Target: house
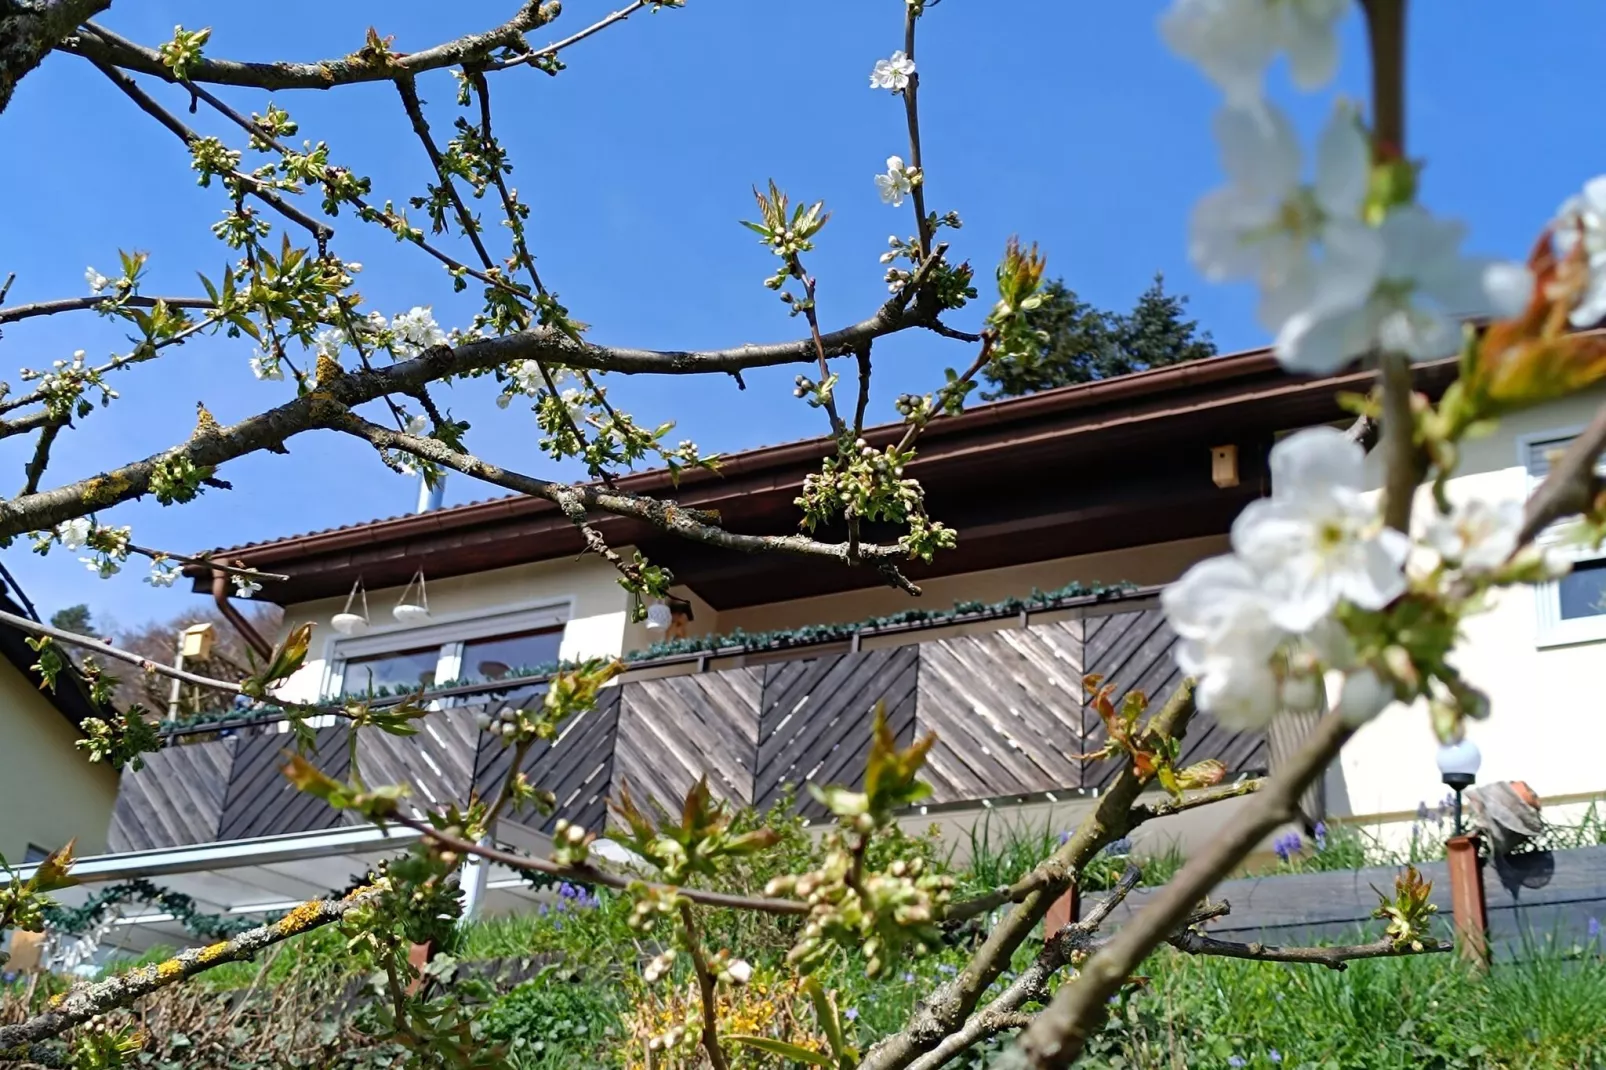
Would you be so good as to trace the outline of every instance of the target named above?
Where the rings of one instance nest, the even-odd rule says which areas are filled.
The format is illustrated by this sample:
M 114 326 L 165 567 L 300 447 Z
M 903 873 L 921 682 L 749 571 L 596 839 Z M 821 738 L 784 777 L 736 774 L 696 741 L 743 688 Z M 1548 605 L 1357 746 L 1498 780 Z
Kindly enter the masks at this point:
M 977 406 L 929 425 L 910 473 L 926 487 L 930 512 L 958 530 L 958 548 L 907 570 L 925 592 L 916 602 L 871 571 L 773 555 L 748 556 L 681 541 L 626 519 L 603 517 L 596 526 L 623 553 L 635 548 L 675 573 L 675 642 L 632 620 L 630 599 L 605 561 L 585 555 L 576 528 L 546 501 L 510 496 L 229 548 L 218 558 L 286 576 L 259 594 L 285 607 L 286 628 L 311 620 L 318 628 L 306 664 L 279 689 L 284 699 L 309 702 L 373 688 L 427 689 L 439 709 L 410 740 L 363 733 L 354 752 L 368 783 L 405 781 L 421 801 L 465 800 L 506 773 L 508 753 L 477 719 L 539 692 L 541 667 L 560 660 L 627 655 L 631 667 L 595 709 L 526 759 L 525 773 L 557 795 L 557 814 L 503 821 L 497 838 L 541 850 L 558 816 L 600 830 L 619 787 L 672 804 L 702 775 L 722 797 L 765 806 L 805 780 L 852 780 L 861 769 L 872 708 L 881 702 L 900 735 L 938 731 L 927 771 L 935 792 L 908 820 L 966 829 L 1003 812 L 1068 828 L 1113 774 L 1110 764 L 1084 758 L 1104 741 L 1100 722 L 1084 704 L 1084 672 L 1163 700 L 1180 681 L 1157 593 L 1199 559 L 1225 551 L 1233 517 L 1269 489 L 1268 451 L 1281 434 L 1346 418 L 1335 395 L 1367 388 L 1366 374 L 1294 379 L 1265 351 L 1253 351 Z M 85 862 L 86 872 L 186 874 L 209 902 L 242 913 L 339 885 L 402 830 L 376 831 L 294 792 L 278 773 L 285 738 L 273 714 L 180 727 L 144 771 L 124 778 L 104 857 Z M 1463 670 L 1493 698 L 1495 717 L 1470 731 L 1485 753 L 1482 780 L 1525 779 L 1562 821 L 1606 795 L 1606 720 L 1599 683 L 1606 632 L 1606 560 L 1582 560 L 1569 578 L 1533 591 L 1510 592 L 1468 625 Z M 1426 715 L 1396 707 L 1363 729 L 1303 806 L 1308 820 L 1350 821 L 1403 838 L 1421 806 L 1444 797 Z M 831 445 L 820 438 L 740 452 L 713 473 L 627 475 L 618 486 L 718 512 L 730 529 L 761 534 L 795 530 L 797 488 Z M 1518 499 L 1544 474 L 1545 457 L 1584 425 L 1606 396 L 1599 391 L 1509 418 L 1494 435 L 1469 443 L 1449 493 Z M 1281 718 L 1268 733 L 1228 731 L 1201 715 L 1189 731 L 1183 758 L 1221 757 L 1234 777 L 1274 770 L 1309 719 Z M 1144 836 L 1195 842 L 1236 805 L 1228 802 L 1145 827 Z M 470 887 L 489 909 L 512 909 L 526 892 L 516 875 L 491 868 Z M 335 777 L 347 775 L 353 750 L 341 724 L 318 728 L 317 761 Z M 1418 367 L 1418 388 L 1437 395 L 1454 376 L 1453 361 Z M 194 571 L 194 590 L 226 601 L 229 585 Z M 366 618 L 353 635 L 328 627 L 343 612 Z M 866 433 L 877 444 L 902 432 L 892 425 Z
M 118 775 L 105 764 L 92 763 L 75 744 L 84 737 L 80 726 L 85 718 L 97 715 L 81 679 L 75 672 L 60 673 L 54 690 L 44 688 L 42 677 L 33 668 L 39 657 L 27 643 L 27 633 L 0 622 L 0 752 L 0 784 L 4 785 L 8 802 L 0 811 L 0 857 L 12 865 L 36 862 L 76 838 L 78 854 L 93 854 L 106 849 L 106 835 L 118 788 Z M 28 601 L 12 584 L 10 591 L 0 590 L 0 611 L 16 616 L 32 615 L 16 603 Z

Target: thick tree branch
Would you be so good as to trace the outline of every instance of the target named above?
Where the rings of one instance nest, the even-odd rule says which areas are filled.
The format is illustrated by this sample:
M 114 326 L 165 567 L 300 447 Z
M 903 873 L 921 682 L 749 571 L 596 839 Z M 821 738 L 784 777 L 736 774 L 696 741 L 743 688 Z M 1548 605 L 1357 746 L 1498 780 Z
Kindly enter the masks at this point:
M 1596 412 L 1590 423 L 1568 446 L 1561 456 L 1551 467 L 1545 479 L 1528 500 L 1517 544 L 1519 549 L 1528 545 L 1550 524 L 1559 518 L 1590 510 L 1603 488 L 1595 468 L 1606 447 L 1606 404 Z
M 609 490 L 597 486 L 559 483 L 514 472 L 452 449 L 438 440 L 412 435 L 375 424 L 352 413 L 331 423 L 334 428 L 362 438 L 381 449 L 400 450 L 489 483 L 550 501 L 568 510 L 575 506 L 642 520 L 673 534 L 696 541 L 748 553 L 774 551 L 847 560 L 846 545 L 820 542 L 802 535 L 756 536 L 733 533 L 701 520 L 671 502 Z M 896 546 L 861 546 L 860 559 L 889 561 L 907 554 Z
M 139 998 L 227 962 L 250 960 L 257 952 L 288 939 L 341 920 L 350 911 L 378 897 L 378 888 L 368 887 L 339 900 L 314 900 L 295 908 L 278 921 L 203 948 L 191 948 L 166 961 L 145 966 L 99 982 L 79 984 L 53 1001 L 50 1009 L 23 1022 L 0 1027 L 0 1056 L 16 1058 L 26 1057 L 28 1045 L 55 1037 L 68 1029 L 114 1009 L 127 1006 Z
M 246 62 L 216 58 L 203 58 L 191 66 L 186 77 L 191 81 L 268 89 L 328 89 L 347 84 L 384 80 L 487 59 L 498 49 L 527 47 L 523 35 L 551 21 L 540 0 L 527 0 L 510 20 L 488 31 L 469 34 L 418 52 L 371 58 L 358 51 L 346 56 L 314 62 Z M 104 63 L 179 82 L 154 49 L 124 41 L 86 35 L 64 43 L 62 48 Z M 555 15 L 556 4 L 546 9 Z
M 89 309 L 100 310 L 105 306 L 115 307 L 119 306 L 149 308 L 161 303 L 171 308 L 192 309 L 212 309 L 216 307 L 214 302 L 207 298 L 187 297 L 150 297 L 131 295 L 125 297 L 91 296 L 50 300 L 0 308 L 0 325 L 29 318 Z
M 1171 937 L 1188 920 L 1205 894 L 1236 868 L 1244 857 L 1271 832 L 1298 816 L 1297 801 L 1311 781 L 1320 775 L 1354 731 L 1336 713 L 1325 716 L 1285 769 L 1267 782 L 1222 832 L 1191 858 L 1171 882 L 1159 889 L 1145 908 L 1084 966 L 1075 982 L 1061 987 L 1052 1003 L 1020 1038 L 1026 1065 L 1035 1069 L 1065 1067 L 1075 1060 L 1105 1017 L 1108 1001 L 1154 948 Z
M 109 7 L 112 0 L 0 0 L 0 113 L 4 112 L 20 80 L 37 67 L 50 52 L 59 46 L 79 24 Z

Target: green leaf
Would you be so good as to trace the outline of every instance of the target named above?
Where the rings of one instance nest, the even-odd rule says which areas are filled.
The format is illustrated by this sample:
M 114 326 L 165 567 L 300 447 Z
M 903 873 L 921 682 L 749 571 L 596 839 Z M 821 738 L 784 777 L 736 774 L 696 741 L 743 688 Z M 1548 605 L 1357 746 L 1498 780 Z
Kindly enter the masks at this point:
M 834 1003 L 830 995 L 815 977 L 811 976 L 803 980 L 802 988 L 813 1004 L 817 1018 L 834 1055 L 840 1060 L 849 1052 L 842 1032 L 841 1023 Z
M 834 1061 L 829 1055 L 786 1042 L 766 1037 L 737 1034 L 727 1034 L 722 1039 L 726 1041 L 751 1047 L 783 1057 L 795 1063 L 804 1063 L 812 1065 L 830 1067 L 834 1065 Z

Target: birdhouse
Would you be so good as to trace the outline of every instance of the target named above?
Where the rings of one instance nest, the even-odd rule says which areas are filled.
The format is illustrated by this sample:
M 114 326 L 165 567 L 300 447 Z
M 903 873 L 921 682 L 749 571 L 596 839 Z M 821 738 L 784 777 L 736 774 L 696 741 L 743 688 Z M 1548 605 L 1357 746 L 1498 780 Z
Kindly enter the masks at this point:
M 204 660 L 210 656 L 216 636 L 213 624 L 204 622 L 187 626 L 180 635 L 180 652 L 184 658 L 191 660 Z
M 1236 445 L 1229 444 L 1215 447 L 1211 450 L 1212 470 L 1212 480 L 1218 488 L 1231 488 L 1239 485 L 1238 450 Z

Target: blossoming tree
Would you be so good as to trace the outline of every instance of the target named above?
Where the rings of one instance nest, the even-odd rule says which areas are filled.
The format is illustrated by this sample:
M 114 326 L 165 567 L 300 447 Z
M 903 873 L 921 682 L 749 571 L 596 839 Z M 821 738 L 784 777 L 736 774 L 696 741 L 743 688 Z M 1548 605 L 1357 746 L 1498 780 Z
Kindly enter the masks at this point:
M 403 787 L 335 781 L 298 756 L 285 769 L 300 788 L 368 819 L 412 825 L 423 841 L 366 887 L 158 965 L 76 988 L 28 1021 L 0 1026 L 0 1053 L 73 1033 L 85 1065 L 118 1065 L 138 1039 L 104 1016 L 150 992 L 322 925 L 341 924 L 355 953 L 385 973 L 391 1001 L 378 1020 L 429 1065 L 494 1065 L 451 995 L 416 990 L 409 952 L 462 912 L 455 868 L 469 855 L 631 895 L 633 924 L 663 947 L 643 970 L 649 984 L 686 970 L 700 998 L 655 1049 L 725 1070 L 732 1050 L 748 1044 L 811 1066 L 936 1068 L 991 1035 L 1019 1029 L 1013 1064 L 1052 1068 L 1074 1062 L 1112 997 L 1162 942 L 1193 953 L 1343 966 L 1348 960 L 1444 949 L 1425 934 L 1426 888 L 1410 873 L 1382 909 L 1392 924 L 1383 940 L 1351 947 L 1279 948 L 1225 943 L 1202 934 L 1204 896 L 1280 824 L 1357 728 L 1392 703 L 1422 703 L 1443 739 L 1495 711 L 1454 667 L 1460 624 L 1497 590 L 1544 580 L 1563 567 L 1534 542 L 1555 521 L 1580 514 L 1578 537 L 1599 541 L 1606 528 L 1606 493 L 1593 473 L 1606 439 L 1606 410 L 1572 443 L 1528 502 L 1448 501 L 1460 443 L 1506 413 L 1583 389 L 1606 375 L 1606 340 L 1591 330 L 1606 312 L 1606 179 L 1596 179 L 1541 225 L 1527 264 L 1482 261 L 1462 254 L 1463 227 L 1420 204 L 1404 126 L 1405 0 L 1364 0 L 1373 85 L 1364 111 L 1338 106 L 1310 152 L 1262 89 L 1265 67 L 1284 54 L 1302 91 L 1321 91 L 1337 65 L 1336 27 L 1352 0 L 1175 0 L 1159 26 L 1166 42 L 1220 85 L 1225 103 L 1215 125 L 1229 183 L 1197 206 L 1189 251 L 1208 278 L 1253 280 L 1278 357 L 1293 371 L 1330 371 L 1359 360 L 1378 373 L 1351 432 L 1315 428 L 1286 438 L 1271 454 L 1273 493 L 1238 517 L 1228 555 L 1198 564 L 1163 596 L 1189 680 L 1160 710 L 1092 683 L 1119 774 L 1083 824 L 1035 868 L 980 898 L 957 903 L 945 878 L 871 848 L 896 839 L 893 815 L 925 794 L 919 774 L 930 739 L 902 749 L 878 719 L 862 786 L 816 789 L 836 819 L 819 867 L 740 894 L 709 889 L 709 880 L 774 841 L 766 829 L 740 830 L 700 784 L 674 818 L 617 798 L 618 838 L 640 861 L 633 871 L 607 868 L 590 854 L 598 830 L 559 825 L 550 857 L 509 853 L 488 840 L 499 815 L 552 801 L 516 771 L 490 797 L 420 815 L 400 805 Z M 527 2 L 502 26 L 405 54 L 374 32 L 353 54 L 316 63 L 251 63 L 207 55 L 208 31 L 183 29 L 153 49 L 94 22 L 111 0 L 0 0 L 0 100 L 52 50 L 79 55 L 189 151 L 201 185 L 220 190 L 225 216 L 212 227 L 232 261 L 195 296 L 144 293 L 144 256 L 125 254 L 114 275 L 88 270 L 89 295 L 0 308 L 0 322 L 90 311 L 128 321 L 139 335 L 133 349 L 97 366 L 79 355 L 30 376 L 30 391 L 0 400 L 0 436 L 35 435 L 24 492 L 0 503 L 0 537 L 77 551 L 106 574 L 137 553 L 153 560 L 152 582 L 171 583 L 177 564 L 221 567 L 248 593 L 262 575 L 141 545 L 103 517 L 144 494 L 178 505 L 215 483 L 225 463 L 317 429 L 360 438 L 390 467 L 458 473 L 557 503 L 635 592 L 663 594 L 669 574 L 611 549 L 591 526 L 596 514 L 619 513 L 712 545 L 874 567 L 902 588 L 899 559 L 931 557 L 954 542 L 904 471 L 925 425 L 959 409 L 983 368 L 1038 342 L 1026 315 L 1041 303 L 1042 257 L 1012 241 L 996 271 L 997 299 L 974 335 L 942 320 L 977 296 L 968 266 L 951 264 L 939 235 L 960 219 L 928 208 L 919 137 L 916 31 L 938 0 L 904 0 L 903 46 L 870 66 L 869 87 L 902 100 L 909 138 L 873 184 L 891 207 L 912 203 L 915 232 L 885 254 L 890 298 L 858 324 L 823 330 L 805 260 L 828 218 L 822 203 L 793 203 L 773 181 L 759 192 L 753 229 L 777 260 L 766 283 L 807 327 L 795 342 L 696 352 L 594 345 L 538 273 L 492 119 L 491 80 L 514 66 L 558 72 L 564 50 L 640 10 L 682 6 L 677 0 L 640 0 L 544 48 L 528 39 L 559 16 L 556 2 Z M 648 459 L 677 468 L 715 464 L 687 442 L 673 447 L 608 402 L 601 373 L 725 374 L 800 363 L 796 394 L 823 412 L 838 446 L 798 497 L 805 531 L 841 521 L 845 540 L 737 535 L 714 517 L 615 489 L 614 471 Z M 851 948 L 874 974 L 940 939 L 943 924 L 995 918 L 969 965 L 930 994 L 906 1028 L 861 1053 L 847 1046 L 829 992 L 806 983 L 827 1047 L 808 1049 L 722 1030 L 717 993 L 752 976 L 738 952 L 708 949 L 699 919 L 709 910 L 754 910 L 799 920 L 791 962 L 803 974 Z M 258 378 L 294 384 L 294 397 L 226 428 L 202 408 L 194 433 L 168 450 L 59 487 L 44 482 L 56 438 L 117 393 L 113 384 L 173 346 L 217 331 L 253 338 Z M 277 103 L 243 114 L 222 93 L 338 88 L 360 82 L 391 82 L 435 174 L 414 205 L 429 222 L 427 233 L 319 145 L 291 148 L 297 122 Z M 1236 795 L 1252 797 L 1133 921 L 1109 937 L 1099 927 L 1136 878 L 1130 875 L 1083 920 L 1049 935 L 1029 969 L 1002 977 L 1013 956 L 1100 850 L 1147 820 Z M 388 318 L 363 308 L 329 220 L 342 214 L 434 259 L 483 302 L 469 324 L 444 331 L 423 307 Z M 532 405 L 550 457 L 583 459 L 595 481 L 568 485 L 482 461 L 430 397 L 435 383 L 490 376 L 504 402 Z M 975 347 L 971 361 L 930 393 L 899 398 L 908 433 L 883 450 L 862 440 L 875 338 L 906 330 L 926 330 Z M 1323 704 L 1332 708 L 1275 778 L 1219 790 L 1220 763 L 1173 764 L 1196 709 L 1241 728 Z M 589 664 L 555 675 L 543 700 L 492 725 L 515 760 L 589 706 L 620 666 Z M 355 730 L 410 734 L 429 710 L 417 696 L 281 708 L 301 737 L 312 714 L 344 716 Z M 34 634 L 46 676 L 66 670 L 69 645 L 104 699 L 107 660 L 144 660 L 94 640 L 5 615 Z M 0 928 L 39 928 L 49 892 L 71 880 L 68 850 L 0 890 Z M 108 712 L 84 741 L 91 758 L 124 765 L 159 743 L 138 711 Z M 310 626 L 301 627 L 243 684 L 184 677 L 262 703 L 305 656 Z M 415 81 L 452 68 L 465 112 L 443 143 L 423 116 Z M 193 131 L 158 99 L 166 82 L 237 127 L 242 148 Z M 1412 391 L 1411 364 L 1460 353 L 1460 378 L 1435 406 Z M 510 252 L 499 259 L 467 204 L 499 204 Z M 1384 488 L 1369 494 L 1362 462 L 1380 427 Z M 894 543 L 860 538 L 865 519 L 901 525 Z M 858 383 L 851 407 L 838 388 L 844 366 Z

